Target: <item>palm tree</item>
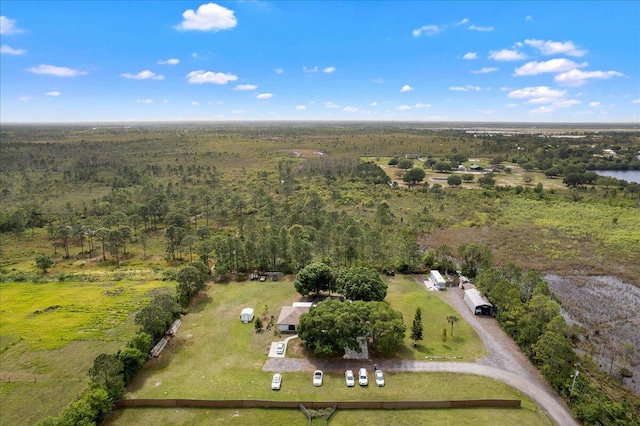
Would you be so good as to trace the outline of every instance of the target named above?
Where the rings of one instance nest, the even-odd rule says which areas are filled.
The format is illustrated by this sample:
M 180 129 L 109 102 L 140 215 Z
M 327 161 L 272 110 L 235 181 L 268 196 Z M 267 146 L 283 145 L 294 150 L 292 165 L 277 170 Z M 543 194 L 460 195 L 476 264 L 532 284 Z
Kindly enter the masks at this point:
M 453 336 L 453 329 L 454 323 L 459 321 L 459 319 L 457 316 L 453 315 L 450 315 L 446 317 L 447 322 L 451 324 L 451 336 Z

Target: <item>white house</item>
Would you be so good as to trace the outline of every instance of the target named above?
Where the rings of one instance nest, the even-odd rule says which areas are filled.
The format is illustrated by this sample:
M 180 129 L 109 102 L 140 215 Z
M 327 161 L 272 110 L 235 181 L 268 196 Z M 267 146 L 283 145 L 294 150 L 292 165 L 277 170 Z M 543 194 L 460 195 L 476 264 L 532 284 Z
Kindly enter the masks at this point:
M 240 314 L 240 318 L 243 323 L 248 323 L 252 321 L 254 317 L 254 309 L 252 308 L 244 308 Z
M 440 290 L 444 290 L 446 286 L 446 282 L 444 278 L 442 276 L 439 271 L 435 270 L 431 270 L 430 273 L 430 279 L 435 287 L 436 287 Z

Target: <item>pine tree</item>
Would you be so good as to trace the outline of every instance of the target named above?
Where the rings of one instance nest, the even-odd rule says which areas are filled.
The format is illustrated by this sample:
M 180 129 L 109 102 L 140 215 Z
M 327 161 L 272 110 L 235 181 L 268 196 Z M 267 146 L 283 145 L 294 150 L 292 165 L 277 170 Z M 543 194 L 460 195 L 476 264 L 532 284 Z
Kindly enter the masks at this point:
M 414 341 L 414 347 L 417 347 L 417 341 L 423 340 L 423 325 L 421 321 L 421 311 L 419 306 L 416 311 L 411 329 L 411 336 Z

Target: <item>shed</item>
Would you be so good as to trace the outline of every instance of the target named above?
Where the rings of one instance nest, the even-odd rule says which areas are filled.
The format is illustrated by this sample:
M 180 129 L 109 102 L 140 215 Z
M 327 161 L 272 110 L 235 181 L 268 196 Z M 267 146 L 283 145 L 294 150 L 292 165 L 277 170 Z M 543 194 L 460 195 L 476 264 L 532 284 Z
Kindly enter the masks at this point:
M 446 281 L 442 276 L 439 271 L 435 270 L 431 270 L 430 273 L 430 278 L 434 286 L 438 288 L 440 290 L 444 290 L 446 286 Z
M 482 297 L 476 288 L 472 289 L 465 290 L 465 294 L 464 299 L 466 303 L 475 315 L 493 315 L 494 311 L 494 308 L 492 304 Z
M 240 314 L 240 318 L 243 323 L 248 323 L 252 321 L 254 317 L 254 309 L 252 308 L 244 308 Z
M 279 330 L 285 332 L 296 332 L 300 320 L 300 316 L 305 313 L 308 313 L 310 309 L 310 306 L 284 306 L 281 310 L 277 323 Z

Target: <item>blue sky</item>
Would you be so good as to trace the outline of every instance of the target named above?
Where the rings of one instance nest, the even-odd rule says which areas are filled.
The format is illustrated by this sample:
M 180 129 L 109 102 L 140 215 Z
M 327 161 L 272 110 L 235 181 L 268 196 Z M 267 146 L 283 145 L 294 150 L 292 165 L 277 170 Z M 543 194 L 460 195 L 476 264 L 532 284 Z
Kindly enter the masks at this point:
M 160 121 L 165 120 L 359 120 L 562 122 L 640 122 L 640 1 L 505 2 L 295 1 L 250 1 L 209 3 L 201 1 L 1 1 L 0 122 Z

